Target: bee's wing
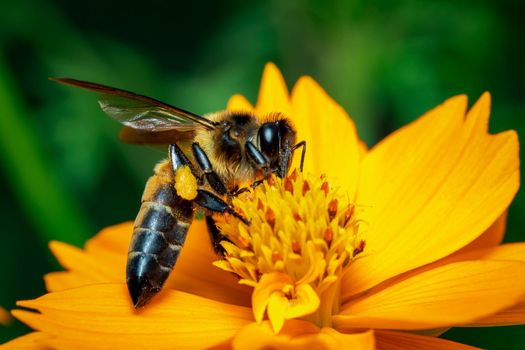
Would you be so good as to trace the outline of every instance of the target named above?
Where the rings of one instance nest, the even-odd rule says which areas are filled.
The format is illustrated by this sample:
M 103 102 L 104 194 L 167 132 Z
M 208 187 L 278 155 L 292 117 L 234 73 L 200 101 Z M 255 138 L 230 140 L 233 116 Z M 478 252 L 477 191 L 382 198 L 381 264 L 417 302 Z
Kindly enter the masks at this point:
M 179 129 L 172 129 L 164 131 L 154 132 L 139 130 L 125 126 L 120 130 L 119 137 L 123 142 L 132 144 L 157 145 L 167 145 L 177 141 L 180 145 L 180 142 L 186 142 L 192 140 L 194 137 L 194 130 L 182 131 Z
M 100 93 L 99 104 L 102 110 L 111 117 L 127 127 L 145 132 L 162 132 L 170 130 L 177 130 L 181 132 L 186 132 L 193 131 L 197 126 L 201 126 L 210 129 L 217 127 L 215 123 L 201 116 L 195 114 L 151 98 L 128 91 L 94 83 L 87 82 L 69 78 L 49 78 L 60 83 L 81 88 Z

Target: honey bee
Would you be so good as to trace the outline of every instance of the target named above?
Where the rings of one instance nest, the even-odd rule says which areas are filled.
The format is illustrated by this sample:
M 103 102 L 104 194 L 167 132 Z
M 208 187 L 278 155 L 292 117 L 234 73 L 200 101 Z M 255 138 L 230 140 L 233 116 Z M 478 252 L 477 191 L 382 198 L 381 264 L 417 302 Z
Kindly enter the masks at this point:
M 176 263 L 197 207 L 205 211 L 212 247 L 219 255 L 222 251 L 221 242 L 224 238 L 215 225 L 212 215 L 218 213 L 227 213 L 249 224 L 249 220 L 235 211 L 231 204 L 231 198 L 246 190 L 240 186 L 247 183 L 255 187 L 273 173 L 282 178 L 286 176 L 295 150 L 302 148 L 300 168 L 302 170 L 306 148 L 306 141 L 296 142 L 296 131 L 290 120 L 278 113 L 261 118 L 251 113 L 222 111 L 203 117 L 143 95 L 102 85 L 69 78 L 50 78 L 60 83 L 101 93 L 98 101 L 101 108 L 107 115 L 124 125 L 120 135 L 122 141 L 133 143 L 168 144 L 168 159 L 159 162 L 146 184 L 140 209 L 134 223 L 134 229 L 128 253 L 126 272 L 126 280 L 130 297 L 135 308 L 143 307 L 160 291 Z M 185 143 L 190 143 L 193 162 L 186 156 L 181 147 Z

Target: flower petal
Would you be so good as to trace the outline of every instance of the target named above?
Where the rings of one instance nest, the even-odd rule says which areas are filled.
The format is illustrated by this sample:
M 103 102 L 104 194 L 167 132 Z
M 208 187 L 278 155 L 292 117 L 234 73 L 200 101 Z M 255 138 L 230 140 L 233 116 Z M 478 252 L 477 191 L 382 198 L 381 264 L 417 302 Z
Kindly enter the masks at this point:
M 363 327 L 397 329 L 427 329 L 466 324 L 511 306 L 519 301 L 525 290 L 525 263 L 517 261 L 467 261 L 445 265 L 399 281 L 390 281 L 384 286 L 342 306 L 341 316 L 333 316 L 335 328 L 340 330 L 355 327 Z
M 308 315 L 314 312 L 318 309 L 320 304 L 320 300 L 318 295 L 309 284 L 301 284 L 296 287 L 296 296 L 293 303 L 288 306 L 286 313 L 286 319 L 298 318 L 303 316 Z
M 284 296 L 282 292 L 273 292 L 268 299 L 268 304 L 267 308 L 268 318 L 273 328 L 274 333 L 278 334 L 284 324 L 286 311 L 288 304 L 288 299 Z
M 252 295 L 252 305 L 254 318 L 259 323 L 263 321 L 264 314 L 271 296 L 276 292 L 280 291 L 287 285 L 291 285 L 293 282 L 289 276 L 283 273 L 270 273 L 268 274 L 264 274 L 255 288 Z
M 442 258 L 456 251 L 474 240 L 494 222 L 509 205 L 519 186 L 519 169 L 518 140 L 514 130 L 490 136 L 485 130 L 489 111 L 490 97 L 485 93 L 463 120 L 467 101 L 464 96 L 452 98 L 409 125 L 392 134 L 370 151 L 363 162 L 357 203 L 367 206 L 362 218 L 371 227 L 367 233 L 367 249 L 370 254 L 359 259 L 348 268 L 343 285 L 344 298 L 365 290 L 391 277 Z
M 314 312 L 319 308 L 320 302 L 318 295 L 309 284 L 301 284 L 294 286 L 294 282 L 289 275 L 282 273 L 275 272 L 264 274 L 261 278 L 254 290 L 252 296 L 252 304 L 254 317 L 257 323 L 261 323 L 263 319 L 265 310 L 267 309 L 268 317 L 276 334 L 281 330 L 285 320 L 305 316 Z M 294 296 L 292 300 L 283 291 L 288 288 L 294 289 Z
M 269 63 L 265 66 L 259 91 L 258 100 L 256 106 L 256 111 L 261 118 L 264 114 L 280 112 L 286 116 L 290 116 L 290 109 L 288 89 L 287 88 L 286 83 L 279 69 L 272 63 Z
M 86 252 L 69 244 L 55 241 L 51 241 L 49 245 L 51 251 L 61 265 L 68 270 L 79 274 L 89 279 L 92 283 L 103 282 L 121 282 L 125 281 L 125 269 L 126 253 L 120 255 L 114 254 L 109 255 L 104 259 Z
M 46 278 L 46 285 L 49 291 L 56 291 L 88 284 L 108 282 L 125 282 L 125 270 L 128 246 L 133 229 L 131 224 L 127 223 L 110 227 L 103 230 L 86 244 L 86 249 L 82 250 L 61 242 L 52 242 L 49 247 L 62 265 L 71 272 L 48 274 Z M 176 289 L 208 298 L 237 305 L 250 305 L 250 288 L 238 284 L 236 278 L 230 274 L 212 266 L 213 261 L 217 259 L 210 245 L 205 222 L 201 220 L 195 220 L 191 226 L 183 249 L 175 267 L 164 287 Z
M 231 96 L 227 104 L 227 111 L 242 112 L 254 112 L 254 108 L 251 104 L 244 96 L 238 94 Z
M 167 282 L 167 287 L 172 288 L 219 301 L 242 306 L 250 306 L 252 288 L 239 284 L 237 279 L 234 275 L 213 266 L 213 262 L 217 260 L 217 256 L 212 249 L 208 232 L 204 220 L 195 220 L 191 227 L 183 249 L 175 267 Z
M 48 294 L 36 299 L 17 303 L 21 306 L 37 310 L 39 313 L 18 310 L 13 312 L 15 316 L 32 327 L 56 337 L 63 344 L 74 344 L 76 349 L 99 349 L 116 348 L 135 349 L 142 348 L 171 349 L 175 346 L 179 349 L 189 349 L 202 348 L 222 343 L 229 340 L 240 328 L 252 322 L 251 312 L 249 308 L 230 305 L 203 298 L 182 292 L 168 290 L 163 292 L 144 309 L 136 311 L 130 304 L 126 286 L 122 284 L 99 284 Z
M 456 254 L 474 250 L 477 250 L 492 247 L 499 245 L 503 240 L 506 228 L 507 216 L 508 212 L 506 210 L 487 230 L 473 241 L 455 253 Z
M 458 350 L 474 350 L 479 348 L 473 347 L 443 339 L 433 337 L 417 335 L 405 332 L 400 332 L 384 331 L 375 331 L 376 344 L 377 350 Z
M 28 334 L 14 339 L 4 344 L 0 345 L 0 349 L 5 350 L 50 350 L 53 348 L 47 345 L 47 344 L 51 337 L 51 336 L 41 332 L 33 332 Z
M 120 252 L 124 251 L 127 252 L 129 246 L 130 236 L 133 230 L 133 222 L 131 221 L 126 222 L 110 226 L 103 229 L 92 238 L 86 242 L 85 247 L 86 250 L 95 254 L 101 254 L 104 252 Z
M 9 314 L 6 310 L 1 307 L 0 308 L 0 324 L 6 325 L 10 323 L 11 322 L 11 318 Z
M 306 321 L 298 320 L 291 320 L 286 322 L 281 332 L 277 336 L 273 333 L 272 328 L 269 322 L 264 322 L 260 324 L 252 323 L 242 329 L 235 337 L 233 341 L 233 350 L 250 349 L 271 349 L 294 350 L 308 349 L 329 350 L 349 349 L 358 350 L 368 350 L 375 349 L 374 344 L 374 336 L 372 331 L 354 334 L 342 334 L 330 328 L 324 328 L 320 329 L 311 323 Z
M 359 169 L 361 158 L 361 153 L 365 151 L 358 138 L 354 123 L 342 107 L 338 104 L 310 77 L 301 77 L 292 90 L 293 119 L 298 132 L 298 140 L 305 140 L 307 145 L 307 152 L 305 160 L 305 171 L 316 175 L 329 174 L 331 178 L 335 178 L 335 183 L 342 186 L 351 198 L 354 198 L 359 178 Z
M 479 319 L 472 323 L 465 326 L 469 327 L 492 326 L 499 326 L 520 325 L 525 324 L 525 298 L 521 298 L 523 299 L 515 305 L 511 307 L 498 312 L 492 315 Z
M 67 271 L 61 271 L 59 272 L 55 272 L 49 273 L 44 276 L 45 285 L 48 292 L 62 291 L 63 290 L 79 287 L 85 285 L 99 283 L 101 281 L 97 281 L 92 278 L 84 276 L 80 273 L 78 273 Z

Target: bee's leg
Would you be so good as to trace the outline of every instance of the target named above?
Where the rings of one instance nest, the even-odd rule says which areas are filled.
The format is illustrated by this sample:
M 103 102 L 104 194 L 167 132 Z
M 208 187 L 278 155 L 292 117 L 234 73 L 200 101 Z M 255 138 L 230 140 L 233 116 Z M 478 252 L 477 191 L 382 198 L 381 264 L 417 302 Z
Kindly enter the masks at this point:
M 250 161 L 254 164 L 256 168 L 262 170 L 264 174 L 264 178 L 266 178 L 271 174 L 270 167 L 270 163 L 266 157 L 251 141 L 247 141 L 245 145 L 246 153 Z
M 201 189 L 197 189 L 197 195 L 193 201 L 196 204 L 212 212 L 221 213 L 228 213 L 233 216 L 237 218 L 247 225 L 251 224 L 248 220 L 238 213 L 226 202 L 214 193 Z
M 197 142 L 192 143 L 192 151 L 194 155 L 195 159 L 201 170 L 202 170 L 207 181 L 211 187 L 216 193 L 220 195 L 230 194 L 223 181 L 219 176 L 214 170 L 208 157 L 204 151 Z
M 216 254 L 224 256 L 225 250 L 220 242 L 225 240 L 231 242 L 227 237 L 223 235 L 216 225 L 215 221 L 212 216 L 206 214 L 205 218 L 207 226 L 212 247 Z
M 184 153 L 177 144 L 169 144 L 169 157 L 172 167 L 172 168 L 175 173 L 180 167 L 184 166 L 188 166 L 190 169 L 192 174 L 202 183 L 202 178 L 198 174 L 195 169 L 193 165 L 189 160 Z
M 232 196 L 235 197 L 239 196 L 239 195 L 248 191 L 251 189 L 254 189 L 263 183 L 267 178 L 262 178 L 251 183 L 249 187 L 244 187 L 239 189 L 232 193 Z
M 304 163 L 306 148 L 306 141 L 302 140 L 304 141 L 301 141 L 292 147 L 292 152 L 293 152 L 300 147 L 302 147 L 301 157 L 300 164 L 300 170 L 302 173 Z

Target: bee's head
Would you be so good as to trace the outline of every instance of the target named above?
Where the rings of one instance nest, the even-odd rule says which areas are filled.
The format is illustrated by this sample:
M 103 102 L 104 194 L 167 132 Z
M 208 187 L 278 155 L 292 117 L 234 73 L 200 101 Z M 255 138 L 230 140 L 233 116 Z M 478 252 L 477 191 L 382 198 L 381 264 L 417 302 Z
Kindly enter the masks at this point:
M 257 135 L 259 147 L 262 154 L 269 160 L 271 170 L 276 172 L 277 176 L 282 178 L 286 175 L 291 164 L 292 159 L 293 147 L 296 141 L 296 132 L 289 120 L 283 118 L 263 123 L 260 127 Z

